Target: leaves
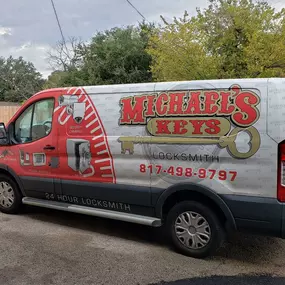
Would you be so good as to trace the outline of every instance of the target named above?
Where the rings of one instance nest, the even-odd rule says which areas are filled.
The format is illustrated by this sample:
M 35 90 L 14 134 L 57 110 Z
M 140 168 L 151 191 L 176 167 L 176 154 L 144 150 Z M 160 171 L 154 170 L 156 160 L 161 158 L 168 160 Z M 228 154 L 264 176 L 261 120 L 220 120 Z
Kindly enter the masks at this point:
M 27 62 L 21 57 L 15 59 L 10 56 L 8 59 L 0 58 L 0 100 L 5 101 L 20 102 L 28 98 L 37 92 L 41 90 L 44 82 L 40 73 L 36 71 L 35 67 L 31 62 Z
M 267 2 L 250 0 L 209 0 L 209 5 L 205 10 L 197 9 L 197 14 L 191 18 L 186 10 L 182 17 L 175 17 L 170 23 L 162 16 L 163 25 L 156 27 L 152 24 L 142 23 L 137 27 L 131 26 L 123 28 L 116 28 L 95 34 L 89 43 L 85 44 L 73 38 L 68 46 L 71 50 L 67 52 L 63 45 L 57 45 L 57 53 L 52 55 L 51 60 L 59 70 L 54 72 L 49 78 L 45 86 L 46 87 L 131 83 L 141 82 L 160 81 L 213 79 L 226 78 L 285 77 L 285 9 L 277 13 Z
M 197 29 L 197 24 L 195 20 L 190 20 L 187 22 L 184 18 L 179 20 L 175 19 L 174 23 L 168 24 L 164 27 L 156 34 L 151 37 L 149 46 L 147 50 L 154 60 L 151 69 L 155 78 L 160 81 L 173 80 L 185 80 L 205 78 L 212 78 L 216 72 L 217 66 L 216 57 L 207 55 L 207 51 L 204 46 L 202 36 Z
M 138 28 L 131 26 L 124 28 L 116 28 L 98 33 L 92 38 L 89 44 L 79 44 L 72 47 L 73 51 L 68 54 L 74 54 L 75 58 L 66 56 L 61 45 L 57 46 L 58 53 L 53 55 L 50 60 L 56 64 L 61 70 L 56 71 L 49 77 L 45 87 L 73 86 L 84 85 L 115 84 L 141 82 L 148 82 L 152 80 L 150 69 L 151 60 L 151 56 L 147 53 L 145 49 L 148 43 L 149 37 L 154 29 L 152 24 L 141 23 Z M 76 43 L 75 38 L 72 43 Z
M 149 69 L 151 58 L 145 51 L 145 48 L 147 41 L 148 28 L 145 24 L 144 26 L 137 28 L 131 26 L 124 29 L 116 28 L 110 30 L 103 33 L 98 33 L 92 40 L 87 52 L 83 57 L 84 64 L 82 70 L 86 72 L 89 76 L 89 84 L 117 84 L 122 83 L 145 82 L 151 81 L 151 76 Z
M 285 71 L 285 9 L 278 13 L 267 2 L 255 2 L 251 0 L 211 0 L 208 8 L 202 11 L 198 9 L 195 17 L 190 18 L 186 12 L 181 19 L 174 18 L 173 23 L 168 23 L 164 20 L 164 26 L 160 28 L 158 34 L 151 38 L 148 50 L 153 59 L 151 69 L 155 78 L 160 81 L 173 80 L 188 80 L 218 78 L 230 78 L 283 76 Z

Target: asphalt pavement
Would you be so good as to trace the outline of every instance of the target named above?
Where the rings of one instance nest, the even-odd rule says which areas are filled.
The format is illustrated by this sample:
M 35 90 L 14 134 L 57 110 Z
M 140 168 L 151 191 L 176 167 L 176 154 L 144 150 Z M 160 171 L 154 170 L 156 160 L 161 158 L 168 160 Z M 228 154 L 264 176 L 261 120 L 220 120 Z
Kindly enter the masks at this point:
M 199 285 L 228 284 L 232 285 L 241 284 L 246 285 L 285 284 L 284 278 L 285 274 L 285 241 L 275 238 L 236 234 L 229 241 L 214 257 L 203 260 L 192 259 L 177 253 L 165 243 L 165 237 L 157 230 L 144 226 L 74 214 L 31 207 L 27 207 L 21 215 L 10 215 L 0 214 L 0 285 L 25 285 L 60 284 L 73 285 L 84 284 L 136 284 Z
M 272 285 L 284 285 L 285 283 L 285 278 L 281 277 L 263 276 L 257 276 L 246 275 L 242 276 L 233 276 L 229 277 L 225 276 L 216 276 L 200 278 L 196 278 L 176 281 L 172 282 L 162 282 L 154 284 L 155 285 L 230 285 Z

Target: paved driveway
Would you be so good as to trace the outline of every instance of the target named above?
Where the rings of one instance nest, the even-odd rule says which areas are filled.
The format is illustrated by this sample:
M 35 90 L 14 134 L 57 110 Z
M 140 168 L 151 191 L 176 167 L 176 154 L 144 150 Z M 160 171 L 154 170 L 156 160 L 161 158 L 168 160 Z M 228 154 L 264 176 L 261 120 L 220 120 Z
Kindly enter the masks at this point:
M 195 260 L 176 253 L 164 243 L 164 238 L 159 235 L 157 231 L 151 228 L 121 222 L 62 212 L 29 207 L 22 215 L 13 216 L 0 214 L 0 285 L 63 284 L 155 284 L 196 285 L 231 284 L 260 285 L 267 284 L 270 277 L 271 284 L 285 284 L 285 281 L 277 278 L 273 280 L 270 276 L 258 277 L 220 277 L 203 278 L 211 275 L 234 276 L 241 274 L 258 275 L 269 274 L 275 276 L 285 276 L 285 241 L 279 239 L 236 234 L 231 240 L 215 257 L 205 260 Z

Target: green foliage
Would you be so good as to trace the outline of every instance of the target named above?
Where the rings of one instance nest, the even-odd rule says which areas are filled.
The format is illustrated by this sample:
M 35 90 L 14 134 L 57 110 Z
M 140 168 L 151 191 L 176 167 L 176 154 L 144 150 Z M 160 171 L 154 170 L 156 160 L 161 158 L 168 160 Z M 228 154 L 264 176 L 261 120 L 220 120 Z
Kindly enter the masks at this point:
M 157 27 L 151 24 L 141 23 L 138 27 L 130 26 L 123 28 L 117 28 L 97 33 L 87 45 L 73 38 L 71 42 L 71 52 L 66 51 L 63 44 L 57 46 L 56 53 L 52 54 L 51 61 L 60 69 L 52 73 L 45 84 L 45 88 L 67 86 L 113 84 L 156 81 L 187 80 L 193 80 L 219 78 L 285 77 L 285 9 L 279 12 L 267 3 L 253 0 L 209 0 L 209 7 L 203 10 L 197 9 L 197 15 L 190 18 L 187 12 L 180 18 L 174 18 L 170 24 L 162 17 L 164 25 Z
M 142 82 L 147 82 L 151 81 L 151 75 L 149 69 L 151 58 L 145 51 L 146 41 L 147 39 L 144 32 L 137 28 L 132 27 L 128 27 L 125 29 L 115 28 L 109 31 L 102 33 L 98 33 L 93 39 L 86 53 L 83 58 L 84 62 L 83 70 L 88 74 L 88 84 L 108 84 Z
M 45 89 L 60 87 L 79 86 L 87 85 L 86 84 L 87 80 L 85 75 L 83 71 L 75 69 L 70 69 L 67 71 L 58 71 L 58 70 L 51 73 L 51 74 L 48 78 L 43 87 Z
M 89 44 L 85 45 L 81 44 L 77 45 L 75 53 L 81 56 L 76 67 L 72 66 L 67 70 L 65 65 L 64 71 L 57 71 L 51 74 L 44 87 L 75 86 L 84 85 L 115 84 L 141 82 L 150 82 L 152 78 L 150 70 L 151 56 L 147 53 L 145 49 L 148 44 L 149 37 L 154 29 L 153 25 L 143 23 L 138 27 L 129 26 L 125 28 L 116 28 L 98 33 L 94 36 Z
M 241 78 L 258 77 L 285 76 L 285 9 L 278 13 L 267 2 L 255 2 L 251 0 L 211 0 L 208 8 L 202 11 L 198 9 L 195 17 L 189 18 L 187 13 L 180 19 L 174 18 L 173 23 L 168 23 L 164 20 L 165 25 L 160 28 L 157 35 L 152 36 L 148 50 L 153 59 L 153 63 L 151 69 L 156 80 L 162 81 L 171 80 L 186 80 L 216 78 Z
M 15 59 L 10 56 L 8 59 L 0 58 L 0 101 L 20 102 L 28 98 L 37 92 L 41 90 L 44 82 L 40 73 L 36 71 L 35 67 L 31 62 L 27 62 L 21 57 Z
M 197 22 L 195 19 L 188 20 L 186 11 L 184 17 L 180 19 L 174 18 L 173 23 L 168 23 L 162 18 L 166 26 L 161 27 L 156 33 L 152 35 L 149 46 L 147 50 L 152 57 L 153 60 L 151 69 L 154 76 L 159 81 L 175 80 L 202 79 L 213 78 L 217 72 L 217 59 L 213 56 L 208 56 L 207 51 L 202 43 L 202 36 L 198 29 Z

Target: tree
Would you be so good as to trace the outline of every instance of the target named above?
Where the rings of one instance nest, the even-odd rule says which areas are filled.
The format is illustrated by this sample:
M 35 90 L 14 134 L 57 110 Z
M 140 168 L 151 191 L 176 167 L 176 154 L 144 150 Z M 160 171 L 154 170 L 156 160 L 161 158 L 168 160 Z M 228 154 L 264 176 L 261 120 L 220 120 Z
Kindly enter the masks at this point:
M 15 102 L 20 102 L 27 99 L 34 94 L 42 89 L 44 81 L 41 74 L 37 70 L 31 62 L 24 61 L 22 57 L 15 59 L 11 56 L 8 59 L 0 58 L 0 100 Z
M 45 89 L 51 88 L 83 85 L 87 84 L 87 81 L 83 79 L 86 77 L 80 70 L 82 69 L 82 62 L 83 56 L 85 52 L 86 47 L 84 43 L 79 39 L 74 37 L 70 37 L 66 43 L 59 41 L 48 53 L 48 61 L 53 70 L 54 70 L 49 76 L 43 87 Z
M 70 64 L 71 61 L 65 56 L 64 46 L 58 47 L 58 51 L 64 50 L 61 53 L 57 52 L 57 56 L 49 57 L 58 65 L 58 69 L 49 77 L 45 85 L 46 87 L 65 86 L 91 85 L 108 84 L 132 83 L 139 82 L 150 82 L 152 78 L 150 70 L 151 57 L 145 50 L 148 44 L 149 37 L 154 29 L 152 24 L 141 23 L 139 27 L 129 26 L 125 28 L 115 28 L 102 32 L 97 33 L 91 40 L 89 44 L 80 43 L 74 46 L 73 53 L 76 57 L 75 64 Z
M 82 40 L 78 38 L 74 37 L 70 37 L 66 42 L 60 41 L 48 52 L 48 60 L 50 65 L 54 71 L 67 71 L 71 69 L 73 69 L 80 66 L 81 61 L 82 57 L 82 51 L 84 47 L 84 44 Z
M 84 71 L 74 68 L 75 69 L 70 69 L 67 71 L 63 71 L 57 70 L 51 73 L 48 77 L 47 81 L 44 83 L 43 88 L 46 89 L 60 87 L 81 86 L 87 85 L 88 83 L 88 79 L 87 77 L 88 75 L 84 73 Z
M 152 63 L 151 70 L 155 79 L 159 81 L 199 79 L 204 78 L 204 79 L 216 77 L 217 69 L 217 58 L 208 54 L 202 42 L 203 39 L 198 27 L 196 19 L 188 19 L 188 15 L 185 11 L 184 17 L 177 19 L 175 17 L 173 23 L 169 23 L 162 17 L 164 24 L 150 39 L 150 42 L 147 51 L 152 58 Z
M 285 9 L 278 13 L 267 2 L 256 2 L 252 0 L 210 0 L 208 8 L 202 11 L 198 9 L 196 17 L 188 18 L 187 12 L 182 19 L 175 18 L 172 24 L 165 22 L 158 35 L 151 38 L 148 52 L 153 58 L 152 70 L 157 80 L 192 79 L 265 77 L 274 76 L 285 76 Z
M 137 28 L 132 26 L 130 26 L 124 29 L 116 28 L 98 34 L 92 39 L 91 43 L 88 47 L 86 52 L 83 57 L 84 64 L 83 69 L 88 75 L 88 84 L 115 84 L 124 83 L 147 82 L 152 80 L 150 69 L 151 57 L 145 50 L 148 40 L 148 35 L 151 31 L 151 27 L 144 24 Z

